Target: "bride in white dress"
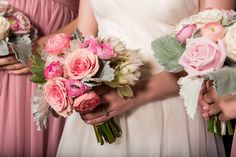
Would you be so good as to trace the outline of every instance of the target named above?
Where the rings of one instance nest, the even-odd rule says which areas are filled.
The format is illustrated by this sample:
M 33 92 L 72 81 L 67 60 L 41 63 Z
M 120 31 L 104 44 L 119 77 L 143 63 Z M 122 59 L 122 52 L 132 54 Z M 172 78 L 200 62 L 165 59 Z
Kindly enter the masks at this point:
M 221 7 L 223 2 L 225 7 L 229 7 L 230 0 L 214 0 L 215 4 L 211 4 L 206 1 L 192 0 L 89 0 L 80 0 L 79 27 L 84 34 L 96 34 L 97 29 L 96 24 L 98 24 L 98 36 L 114 35 L 125 41 L 129 48 L 140 49 L 143 54 L 143 59 L 151 65 L 144 70 L 153 73 L 146 82 L 140 84 L 146 86 L 145 89 L 140 90 L 132 100 L 123 100 L 114 93 L 105 94 L 103 97 L 109 105 L 106 110 L 109 111 L 109 118 L 115 116 L 120 124 L 123 132 L 122 137 L 112 144 L 106 144 L 102 146 L 97 142 L 93 128 L 90 124 L 102 122 L 108 119 L 101 111 L 85 115 L 82 120 L 79 114 L 75 113 L 67 119 L 57 155 L 59 157 L 91 157 L 96 156 L 100 157 L 113 156 L 121 157 L 132 156 L 172 156 L 187 157 L 192 156 L 196 157 L 215 156 L 224 156 L 224 150 L 221 138 L 217 139 L 211 134 L 206 131 L 204 122 L 201 115 L 196 115 L 194 120 L 189 119 L 186 113 L 183 101 L 180 97 L 172 95 L 177 94 L 178 88 L 176 81 L 177 79 L 171 74 L 162 71 L 161 67 L 157 64 L 153 56 L 153 52 L 151 49 L 151 41 L 169 32 L 177 22 L 184 18 L 198 12 L 201 4 L 207 7 Z M 173 96 L 170 98 L 166 97 Z

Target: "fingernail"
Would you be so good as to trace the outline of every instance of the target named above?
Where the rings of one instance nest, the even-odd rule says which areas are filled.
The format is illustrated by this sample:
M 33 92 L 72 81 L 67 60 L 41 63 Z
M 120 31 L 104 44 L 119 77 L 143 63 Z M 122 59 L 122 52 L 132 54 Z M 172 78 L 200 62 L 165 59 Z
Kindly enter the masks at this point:
M 89 121 L 86 121 L 86 123 L 91 124 L 93 122 Z

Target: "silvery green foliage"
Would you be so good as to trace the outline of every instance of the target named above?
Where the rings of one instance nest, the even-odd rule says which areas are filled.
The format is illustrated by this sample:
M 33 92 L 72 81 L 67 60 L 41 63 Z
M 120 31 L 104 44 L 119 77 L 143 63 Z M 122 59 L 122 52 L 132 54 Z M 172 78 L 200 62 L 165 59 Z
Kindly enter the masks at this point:
M 31 100 L 31 106 L 32 112 L 34 119 L 35 122 L 38 130 L 42 130 L 44 128 L 42 127 L 47 128 L 48 126 L 48 117 L 50 112 L 49 107 L 49 106 L 46 101 L 45 98 L 43 91 L 43 87 L 41 86 L 40 86 L 34 91 L 34 95 Z
M 236 92 L 236 80 L 235 82 L 236 74 L 236 68 L 234 67 L 230 67 L 226 66 L 221 69 L 215 72 L 208 74 L 209 79 L 212 80 L 213 80 L 214 87 L 216 90 L 218 95 L 222 96 L 231 94 L 235 94 Z
M 91 87 L 100 85 L 102 83 L 109 82 L 113 80 L 114 80 L 114 74 L 115 76 L 114 71 L 115 71 L 110 65 L 110 61 L 102 61 L 102 65 L 103 67 L 101 71 L 93 78 L 85 78 L 81 81 L 85 84 Z
M 186 108 L 187 113 L 190 117 L 190 118 L 194 119 L 195 114 L 197 110 L 198 100 L 199 95 L 202 85 L 204 78 L 192 77 L 188 77 L 188 76 L 179 79 L 178 83 L 180 86 L 180 93 L 179 91 L 180 96 L 184 99 L 184 104 Z
M 165 35 L 167 36 L 164 36 L 155 40 L 151 43 L 154 54 L 155 57 L 162 66 L 164 66 L 165 69 L 170 72 L 178 72 L 184 69 L 183 68 L 178 62 L 178 61 L 180 57 L 184 51 L 184 46 L 180 45 L 176 40 L 175 38 L 170 35 Z
M 9 54 L 9 51 L 8 46 L 6 42 L 7 41 L 1 40 L 0 41 L 0 48 L 1 52 L 0 50 L 0 56 L 5 56 Z
M 9 43 L 17 59 L 22 63 L 26 65 L 29 58 L 32 54 L 32 49 L 31 38 L 30 40 L 29 35 L 24 35 L 21 37 L 17 37 L 12 41 Z

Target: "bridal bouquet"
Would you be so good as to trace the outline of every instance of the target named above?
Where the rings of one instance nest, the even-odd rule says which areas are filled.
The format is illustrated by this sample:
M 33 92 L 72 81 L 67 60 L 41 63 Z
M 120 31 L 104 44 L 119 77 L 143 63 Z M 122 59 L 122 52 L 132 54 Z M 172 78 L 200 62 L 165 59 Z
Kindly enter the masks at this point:
M 1 2 L 0 5 L 0 56 L 6 56 L 10 54 L 12 52 L 14 53 L 16 57 L 21 63 L 26 64 L 28 59 L 31 55 L 31 50 L 32 50 L 31 46 L 33 39 L 34 41 L 37 37 L 37 32 L 32 26 L 29 19 L 20 11 L 15 8 L 9 4 L 5 3 L 6 2 Z
M 77 30 L 72 37 L 61 33 L 53 36 L 49 39 L 41 56 L 34 56 L 34 65 L 31 70 L 33 74 L 32 81 L 39 84 L 32 99 L 32 111 L 37 125 L 40 130 L 43 126 L 47 127 L 47 115 L 51 112 L 60 116 L 67 117 L 72 114 L 73 111 L 81 113 L 85 113 L 90 112 L 101 105 L 101 98 L 93 91 L 93 87 L 98 86 L 105 85 L 115 89 L 120 96 L 126 98 L 132 98 L 134 95 L 130 86 L 134 85 L 141 75 L 140 70 L 142 63 L 141 55 L 139 54 L 137 50 L 126 49 L 124 43 L 115 37 L 97 38 L 92 37 L 84 38 Z M 94 128 L 98 142 L 103 146 L 104 142 L 113 143 L 116 139 L 116 138 L 121 136 L 121 130 L 118 124 L 112 118 L 108 121 L 94 126 Z
M 176 25 L 174 30 L 165 36 L 159 38 L 152 42 L 152 47 L 155 53 L 155 57 L 158 59 L 159 63 L 163 65 L 168 72 L 178 72 L 185 70 L 188 74 L 186 77 L 180 78 L 179 82 L 180 88 L 180 94 L 184 99 L 184 101 L 188 115 L 193 119 L 197 109 L 198 99 L 204 80 L 212 80 L 215 89 L 220 96 L 236 93 L 236 82 L 235 84 L 236 74 L 235 64 L 236 62 L 236 13 L 231 10 L 206 10 L 184 19 L 178 24 Z M 225 135 L 227 129 L 229 134 L 233 134 L 231 123 L 229 122 L 224 123 L 219 121 L 217 116 L 212 116 L 208 122 L 208 130 L 217 134 Z

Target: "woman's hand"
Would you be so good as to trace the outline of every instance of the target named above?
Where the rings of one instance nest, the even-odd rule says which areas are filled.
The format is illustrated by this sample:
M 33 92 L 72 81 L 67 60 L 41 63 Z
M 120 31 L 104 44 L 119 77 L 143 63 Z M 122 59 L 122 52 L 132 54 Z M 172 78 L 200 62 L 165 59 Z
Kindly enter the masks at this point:
M 7 70 L 9 74 L 13 74 L 17 75 L 26 74 L 30 73 L 30 68 L 27 66 L 23 64 L 17 60 L 14 54 L 9 54 L 11 55 L 5 56 L 0 58 L 0 70 Z
M 27 65 L 25 65 L 18 61 L 13 53 L 10 54 L 10 55 L 2 57 L 0 57 L 0 70 L 7 70 L 9 74 L 20 75 L 29 74 L 30 72 L 30 67 L 32 64 L 31 58 L 29 58 Z M 33 43 L 33 52 L 34 54 L 38 53 L 38 54 L 42 51 L 45 46 L 47 39 L 46 37 L 41 37 Z
M 111 118 L 121 114 L 125 112 L 142 104 L 144 99 L 140 99 L 140 96 L 130 99 L 124 99 L 119 96 L 118 95 L 115 90 L 113 90 L 99 97 L 101 97 L 103 101 L 103 105 L 96 110 L 92 112 L 84 114 L 81 114 L 81 116 L 86 123 L 91 124 L 96 124 L 104 122 L 110 119 Z
M 198 101 L 199 109 L 205 119 L 207 119 L 212 115 L 216 114 L 220 112 L 220 107 L 219 109 L 218 103 L 221 98 L 221 97 L 218 96 L 215 90 L 212 86 L 212 81 L 208 80 L 207 80 L 205 81 L 204 81 L 201 92 L 200 92 Z

